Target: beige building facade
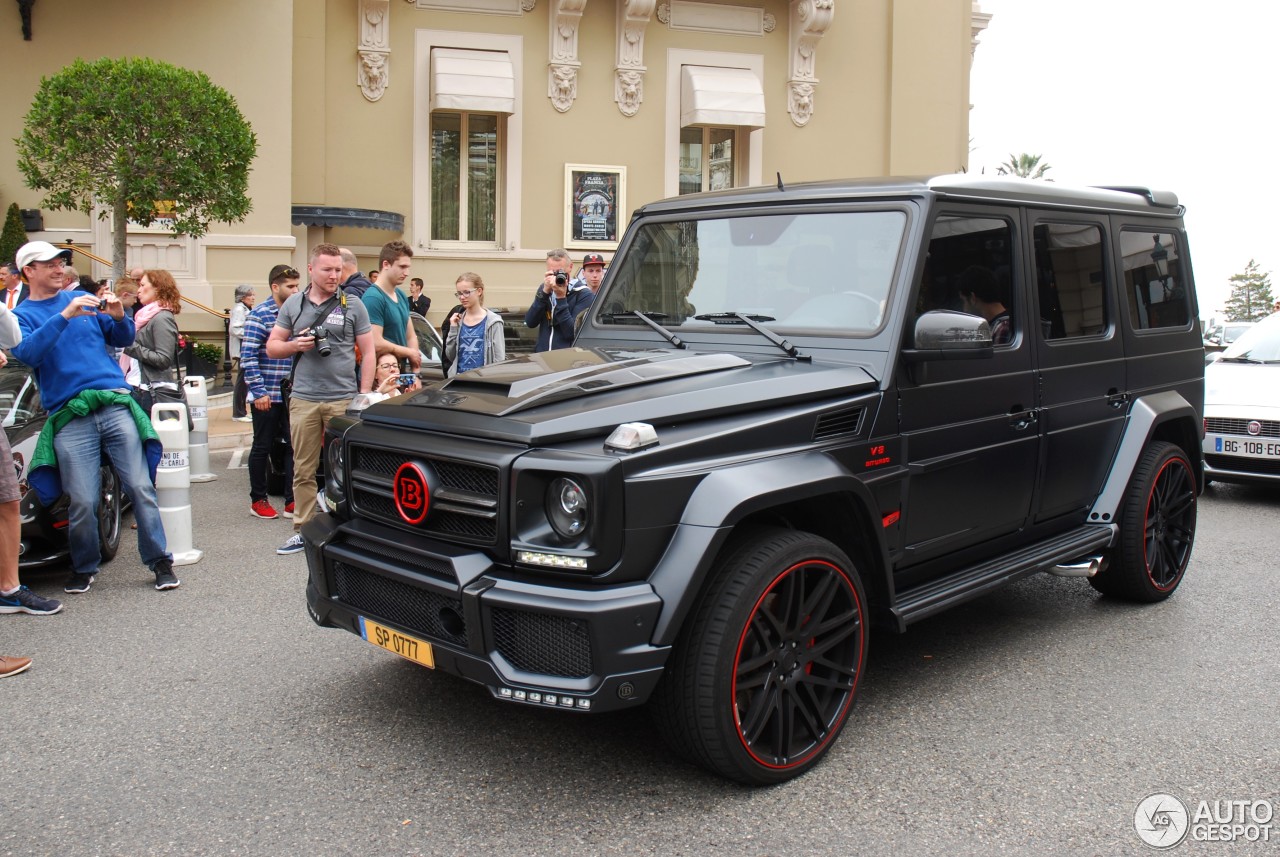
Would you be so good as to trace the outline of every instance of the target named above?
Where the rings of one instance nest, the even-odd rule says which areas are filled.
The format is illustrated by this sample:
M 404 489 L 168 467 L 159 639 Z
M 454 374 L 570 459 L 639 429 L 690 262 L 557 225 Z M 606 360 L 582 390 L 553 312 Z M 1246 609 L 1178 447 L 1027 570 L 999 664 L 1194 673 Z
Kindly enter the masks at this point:
M 225 0 L 210 5 L 161 0 L 63 0 L 34 4 L 31 41 L 23 40 L 15 4 L 7 4 L 0 26 L 4 68 L 0 99 L 12 131 L 0 137 L 0 204 L 40 209 L 39 195 L 21 182 L 13 139 L 40 81 L 77 57 L 144 55 L 200 70 L 233 94 L 257 135 L 259 148 L 249 181 L 254 210 L 242 224 L 214 224 L 202 239 L 172 238 L 161 228 L 130 230 L 129 264 L 173 270 L 185 295 L 212 307 L 225 308 L 240 281 L 265 286 L 266 271 L 281 260 L 303 267 L 309 247 L 325 239 L 354 249 L 368 271 L 382 243 L 401 237 L 415 248 L 414 275 L 424 277 L 435 322 L 453 305 L 453 282 L 463 270 L 482 274 L 489 306 L 523 306 L 540 277 L 547 249 L 567 246 L 577 261 L 588 251 L 611 256 L 632 209 L 643 202 L 693 190 L 827 178 L 947 172 L 967 167 L 969 69 L 978 36 L 988 19 L 972 0 L 280 0 Z M 110 226 L 79 213 L 45 210 L 40 238 L 74 241 L 109 256 Z M 220 330 L 218 318 L 190 311 L 181 317 L 186 331 Z

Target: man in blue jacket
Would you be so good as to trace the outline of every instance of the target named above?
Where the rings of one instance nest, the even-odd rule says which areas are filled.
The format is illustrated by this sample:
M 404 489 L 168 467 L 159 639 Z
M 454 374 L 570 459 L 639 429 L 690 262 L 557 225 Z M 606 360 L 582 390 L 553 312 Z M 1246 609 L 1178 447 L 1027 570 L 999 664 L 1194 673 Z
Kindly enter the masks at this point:
M 15 257 L 30 286 L 30 297 L 15 309 L 24 339 L 13 350 L 14 356 L 34 369 L 43 404 L 51 415 L 44 433 L 52 430 L 52 447 L 56 455 L 56 475 L 70 499 L 68 536 L 73 572 L 64 589 L 69 593 L 87 593 L 100 569 L 99 511 L 102 452 L 106 452 L 134 505 L 140 557 L 154 574 L 157 591 L 178 588 L 159 512 L 153 478 L 154 466 L 144 451 L 142 431 L 150 436 L 149 452 L 158 462 L 159 446 L 146 415 L 134 404 L 121 368 L 108 349 L 128 346 L 134 341 L 135 329 L 115 294 L 107 293 L 101 309 L 98 296 L 75 289 L 63 291 L 67 250 L 61 250 L 42 240 L 22 246 Z M 59 496 L 55 490 L 37 485 L 33 456 L 32 483 L 46 504 Z
M 571 346 L 574 338 L 576 317 L 590 306 L 594 299 L 594 293 L 583 283 L 570 282 L 572 265 L 568 252 L 563 249 L 556 249 L 547 253 L 546 272 L 525 318 L 526 327 L 539 328 L 535 352 L 542 352 Z

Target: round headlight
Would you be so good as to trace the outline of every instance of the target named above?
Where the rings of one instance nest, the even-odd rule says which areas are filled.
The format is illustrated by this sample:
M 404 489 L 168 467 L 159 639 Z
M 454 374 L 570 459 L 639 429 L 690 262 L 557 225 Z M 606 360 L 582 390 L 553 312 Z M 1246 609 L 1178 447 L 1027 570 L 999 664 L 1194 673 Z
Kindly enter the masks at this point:
M 342 438 L 338 436 L 331 436 L 326 439 L 325 462 L 325 476 L 330 487 L 340 493 L 343 486 L 343 463 Z
M 565 477 L 561 477 L 554 480 L 549 487 L 546 503 L 548 518 L 555 532 L 565 538 L 579 538 L 585 531 L 589 522 L 588 510 L 589 504 L 586 492 L 575 480 Z

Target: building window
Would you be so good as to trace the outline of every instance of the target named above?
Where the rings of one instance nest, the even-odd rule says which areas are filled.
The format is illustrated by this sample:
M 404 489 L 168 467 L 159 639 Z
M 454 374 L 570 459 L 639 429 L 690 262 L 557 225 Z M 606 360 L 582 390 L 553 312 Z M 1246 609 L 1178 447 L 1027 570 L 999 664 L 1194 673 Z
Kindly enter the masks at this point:
M 493 114 L 436 112 L 431 114 L 431 220 L 430 237 L 432 241 L 495 242 L 497 235 L 498 203 L 498 168 L 500 160 L 499 116 Z
M 520 36 L 449 31 L 417 30 L 415 38 L 416 95 L 414 100 L 413 199 L 412 233 L 414 245 L 425 250 L 456 251 L 500 251 L 519 246 L 520 183 L 522 179 L 522 120 L 519 107 L 522 96 L 520 72 L 524 61 Z
M 680 161 L 679 194 L 731 188 L 737 185 L 736 177 L 738 172 L 735 157 L 735 144 L 736 130 L 732 128 L 710 128 L 688 127 L 680 130 Z

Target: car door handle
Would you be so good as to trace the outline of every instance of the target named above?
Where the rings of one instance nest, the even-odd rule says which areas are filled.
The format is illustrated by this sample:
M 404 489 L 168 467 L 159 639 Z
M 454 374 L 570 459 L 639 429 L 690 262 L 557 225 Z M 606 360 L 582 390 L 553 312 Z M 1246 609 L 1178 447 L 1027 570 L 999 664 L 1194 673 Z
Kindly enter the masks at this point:
M 1038 415 L 1036 409 L 1024 410 L 1016 410 L 1009 412 L 1009 424 L 1016 430 L 1023 431 L 1034 425 L 1038 419 Z
M 1129 401 L 1130 397 L 1127 392 L 1120 392 L 1115 388 L 1108 390 L 1107 399 L 1107 404 L 1114 409 L 1122 409 Z

